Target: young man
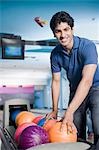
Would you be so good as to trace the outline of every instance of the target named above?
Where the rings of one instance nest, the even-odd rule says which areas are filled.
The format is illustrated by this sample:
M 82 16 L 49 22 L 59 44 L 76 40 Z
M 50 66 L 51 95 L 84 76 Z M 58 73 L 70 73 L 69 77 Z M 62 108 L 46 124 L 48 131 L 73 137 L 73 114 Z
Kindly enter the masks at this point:
M 87 39 L 78 37 L 73 35 L 74 19 L 66 12 L 62 11 L 57 13 L 51 18 L 50 25 L 50 27 L 53 32 L 54 35 L 57 39 L 59 43 L 53 50 L 51 53 L 51 59 L 52 81 L 52 96 L 53 108 L 52 112 L 46 117 L 57 117 L 58 107 L 58 102 L 60 90 L 60 76 L 61 68 L 64 68 L 66 71 L 67 77 L 69 81 L 70 89 L 70 95 L 69 104 L 67 109 L 63 117 L 61 128 L 60 130 L 64 130 L 64 126 L 67 125 L 67 131 L 72 131 L 77 129 L 78 134 L 78 138 L 86 139 L 86 112 L 87 108 L 89 108 L 92 114 L 92 120 L 94 132 L 95 141 L 95 145 L 96 144 L 99 137 L 99 73 L 98 58 L 96 49 L 95 44 L 91 41 Z

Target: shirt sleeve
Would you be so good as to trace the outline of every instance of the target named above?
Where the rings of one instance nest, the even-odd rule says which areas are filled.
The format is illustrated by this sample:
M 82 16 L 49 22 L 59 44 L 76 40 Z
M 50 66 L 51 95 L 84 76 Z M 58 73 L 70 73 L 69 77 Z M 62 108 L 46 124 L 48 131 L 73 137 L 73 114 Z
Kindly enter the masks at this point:
M 98 56 L 95 44 L 94 43 L 90 41 L 90 42 L 85 45 L 82 51 L 82 55 L 84 63 L 84 65 L 91 64 L 97 64 L 98 62 Z
M 59 60 L 58 53 L 53 51 L 52 51 L 50 56 L 50 60 L 51 68 L 52 73 L 56 73 L 61 71 L 61 67 L 59 63 L 59 62 L 58 58 Z

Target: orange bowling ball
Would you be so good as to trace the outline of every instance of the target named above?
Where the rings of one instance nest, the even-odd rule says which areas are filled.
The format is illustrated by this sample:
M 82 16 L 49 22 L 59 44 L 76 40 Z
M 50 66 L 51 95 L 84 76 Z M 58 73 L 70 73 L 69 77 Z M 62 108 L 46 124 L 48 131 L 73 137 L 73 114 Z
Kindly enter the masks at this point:
M 56 119 L 51 119 L 47 120 L 43 126 L 43 128 L 47 131 L 49 131 L 57 121 Z
M 27 111 L 21 111 L 16 117 L 15 121 L 17 125 L 17 122 L 21 115 L 24 115 L 22 114 L 27 113 Z
M 50 142 L 66 142 L 64 143 L 72 142 L 76 142 L 77 140 L 77 133 L 76 132 L 68 133 L 67 132 L 67 127 L 63 130 L 65 131 L 60 131 L 61 123 L 62 122 L 57 122 L 52 126 L 54 127 L 50 127 L 52 128 L 48 131 L 49 134 Z
M 17 117 L 16 118 L 16 125 L 18 126 L 24 123 L 31 123 L 35 117 L 35 116 L 32 112 L 24 111 L 20 113 L 19 113 Z

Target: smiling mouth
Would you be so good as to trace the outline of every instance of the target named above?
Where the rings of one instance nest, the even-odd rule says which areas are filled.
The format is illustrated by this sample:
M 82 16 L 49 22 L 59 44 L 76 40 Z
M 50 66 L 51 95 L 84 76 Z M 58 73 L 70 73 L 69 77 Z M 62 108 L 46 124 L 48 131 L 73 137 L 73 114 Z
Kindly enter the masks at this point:
M 66 43 L 68 41 L 64 40 L 60 40 L 62 43 Z
M 60 38 L 60 41 L 63 43 L 67 42 L 68 38 Z

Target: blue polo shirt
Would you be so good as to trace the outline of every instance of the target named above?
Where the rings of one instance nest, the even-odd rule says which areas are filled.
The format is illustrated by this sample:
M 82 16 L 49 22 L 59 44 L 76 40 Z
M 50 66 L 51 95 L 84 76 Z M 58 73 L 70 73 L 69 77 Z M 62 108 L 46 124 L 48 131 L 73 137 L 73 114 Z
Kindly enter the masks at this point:
M 82 77 L 82 71 L 84 66 L 89 64 L 98 64 L 98 56 L 95 44 L 91 41 L 87 39 L 78 37 L 77 36 L 73 36 L 73 38 L 74 42 L 73 47 L 70 54 L 69 55 L 66 51 L 60 44 L 58 45 L 52 50 L 50 59 L 51 61 L 51 67 L 52 73 L 62 72 L 61 71 L 61 69 L 64 68 L 66 72 L 68 80 L 69 80 L 70 85 L 70 89 L 71 91 L 75 91 Z M 97 65 L 97 68 L 94 77 L 93 81 L 93 85 L 91 86 L 99 86 L 99 66 Z

